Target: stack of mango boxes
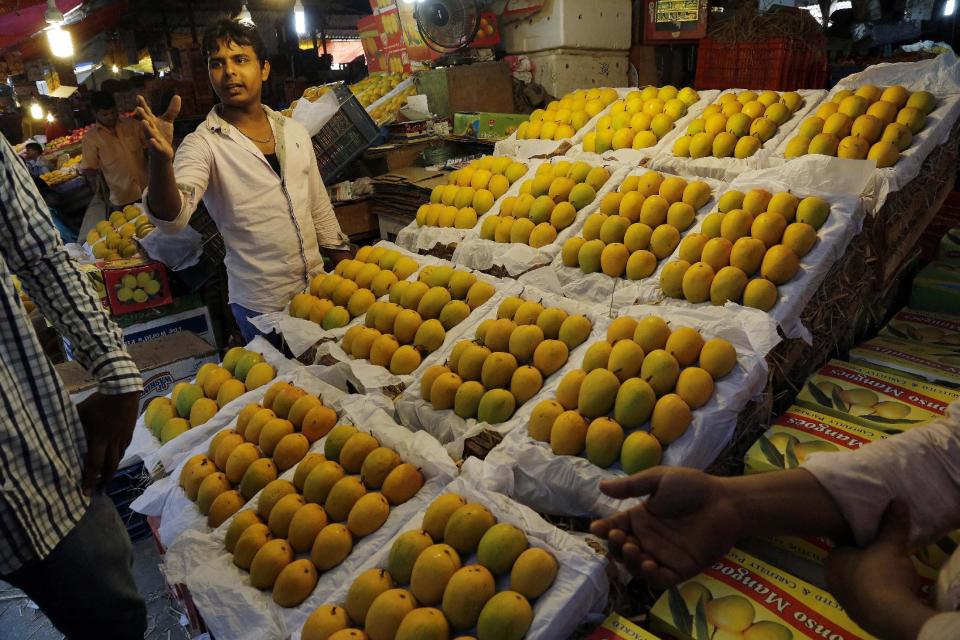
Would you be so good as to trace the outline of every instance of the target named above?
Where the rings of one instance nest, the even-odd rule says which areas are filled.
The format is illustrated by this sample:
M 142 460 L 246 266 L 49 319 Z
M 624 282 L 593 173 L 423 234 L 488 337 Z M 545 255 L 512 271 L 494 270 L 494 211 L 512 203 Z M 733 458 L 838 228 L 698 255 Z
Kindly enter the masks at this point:
M 960 317 L 905 308 L 898 312 L 876 337 L 850 350 L 850 362 L 833 359 L 807 380 L 794 402 L 749 449 L 744 460 L 745 473 L 760 473 L 798 467 L 810 454 L 822 452 L 839 453 L 922 426 L 944 415 L 949 404 L 960 397 Z M 869 637 L 846 616 L 832 597 L 823 589 L 822 564 L 832 545 L 831 540 L 809 537 L 773 536 L 741 545 L 749 552 L 737 548 L 698 576 L 664 593 L 651 612 L 654 630 L 668 636 L 693 639 L 710 637 L 711 630 L 725 630 L 725 637 L 751 638 L 852 637 Z M 960 540 L 958 531 L 938 542 L 918 551 L 913 558 L 925 590 L 932 590 L 938 570 Z

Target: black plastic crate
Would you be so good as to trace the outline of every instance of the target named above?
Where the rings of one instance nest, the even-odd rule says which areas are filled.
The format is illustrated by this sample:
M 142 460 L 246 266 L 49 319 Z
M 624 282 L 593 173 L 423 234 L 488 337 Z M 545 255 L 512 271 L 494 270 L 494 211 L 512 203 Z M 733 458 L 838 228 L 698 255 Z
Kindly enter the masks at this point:
M 339 110 L 312 139 L 314 150 L 317 158 L 319 171 L 324 182 L 329 184 L 343 171 L 346 166 L 366 150 L 380 135 L 380 129 L 349 89 L 342 83 L 335 86 L 333 90 L 340 104 Z
M 145 516 L 130 509 L 130 504 L 141 495 L 151 479 L 145 470 L 142 463 L 138 463 L 117 471 L 106 491 L 107 496 L 112 500 L 130 537 L 134 541 L 146 537 L 150 531 Z

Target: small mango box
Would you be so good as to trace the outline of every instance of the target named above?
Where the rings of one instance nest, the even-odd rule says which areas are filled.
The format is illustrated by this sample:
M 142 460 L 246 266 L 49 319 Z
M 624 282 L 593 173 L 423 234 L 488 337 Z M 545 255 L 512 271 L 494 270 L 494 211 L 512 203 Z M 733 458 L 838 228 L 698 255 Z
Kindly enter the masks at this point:
M 142 260 L 125 260 L 110 263 L 102 269 L 105 292 L 113 315 L 117 315 L 170 304 L 173 300 L 164 264 L 154 261 L 146 262 Z
M 895 433 L 930 422 L 944 415 L 948 405 L 960 398 L 960 392 L 895 373 L 855 363 L 832 360 L 807 380 L 796 398 L 797 403 L 845 421 L 888 433 Z
M 960 355 L 960 318 L 954 316 L 904 308 L 899 311 L 884 327 L 880 332 L 879 336 L 896 340 L 904 340 L 914 342 L 921 342 L 925 345 L 940 348 Z
M 887 437 L 886 433 L 799 406 L 790 406 L 751 447 L 744 456 L 745 473 L 759 473 L 799 467 L 811 453 L 855 450 L 866 444 Z
M 850 359 L 872 366 L 903 373 L 909 376 L 929 381 L 936 384 L 953 388 L 960 388 L 960 356 L 950 349 L 920 342 L 911 342 L 883 337 L 876 337 L 850 350 Z
M 873 637 L 861 629 L 849 618 L 830 594 L 737 549 L 733 550 L 696 577 L 664 593 L 651 610 L 652 629 L 656 632 L 687 640 L 706 640 L 712 637 L 766 639 L 800 638 L 842 640 L 865 640 Z

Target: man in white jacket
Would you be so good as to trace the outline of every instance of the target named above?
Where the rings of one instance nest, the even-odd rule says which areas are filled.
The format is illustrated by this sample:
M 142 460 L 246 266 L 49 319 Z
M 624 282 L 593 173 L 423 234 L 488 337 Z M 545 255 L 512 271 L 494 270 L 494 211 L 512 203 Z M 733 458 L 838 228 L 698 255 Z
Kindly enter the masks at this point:
M 727 552 L 738 540 L 755 535 L 788 534 L 829 537 L 841 545 L 829 555 L 825 568 L 828 587 L 853 620 L 865 630 L 885 640 L 942 640 L 960 637 L 960 551 L 953 554 L 939 571 L 935 603 L 927 603 L 918 595 L 918 579 L 909 556 L 910 550 L 934 542 L 960 526 L 960 403 L 954 403 L 942 419 L 848 453 L 812 454 L 799 469 L 723 479 L 690 469 L 659 467 L 601 484 L 601 491 L 615 498 L 648 496 L 646 503 L 592 524 L 592 532 L 607 539 L 611 552 L 633 574 L 662 589 L 694 576 Z
M 176 95 L 164 115 L 156 116 L 141 97 L 137 111 L 149 143 L 149 185 L 142 200 L 158 228 L 174 232 L 186 227 L 201 198 L 221 233 L 226 249 L 229 297 L 232 311 L 247 342 L 258 333 L 248 318 L 282 308 L 296 294 L 308 288 L 311 277 L 323 270 L 321 249 L 335 262 L 351 256 L 347 237 L 342 233 L 320 176 L 310 137 L 302 125 L 275 112 L 261 103 L 262 85 L 271 72 L 257 29 L 226 20 L 214 24 L 204 35 L 203 47 L 207 57 L 210 82 L 221 101 L 195 131 L 186 137 L 174 155 L 172 126 L 181 105 Z

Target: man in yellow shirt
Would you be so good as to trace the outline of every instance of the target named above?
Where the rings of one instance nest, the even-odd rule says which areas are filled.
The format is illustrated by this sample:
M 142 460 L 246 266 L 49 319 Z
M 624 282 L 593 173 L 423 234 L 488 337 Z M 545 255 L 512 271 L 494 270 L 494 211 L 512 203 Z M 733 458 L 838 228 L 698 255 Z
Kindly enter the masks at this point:
M 140 200 L 142 194 L 147 185 L 147 167 L 146 140 L 141 125 L 134 119 L 119 119 L 115 101 L 112 95 L 101 91 L 91 95 L 91 106 L 97 125 L 83 136 L 82 148 L 84 172 L 90 179 L 96 179 L 98 173 L 102 173 L 108 186 L 111 210 L 119 210 L 124 206 Z

